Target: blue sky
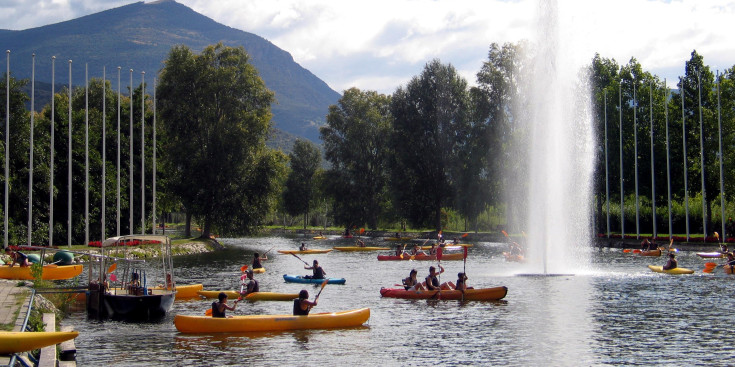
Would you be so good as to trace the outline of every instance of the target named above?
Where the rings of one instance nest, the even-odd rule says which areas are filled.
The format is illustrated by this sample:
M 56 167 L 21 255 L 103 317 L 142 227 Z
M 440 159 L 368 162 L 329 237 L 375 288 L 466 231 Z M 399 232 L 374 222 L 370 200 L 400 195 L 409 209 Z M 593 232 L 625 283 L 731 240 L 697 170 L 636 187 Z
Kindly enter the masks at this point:
M 419 73 L 427 62 L 434 58 L 453 65 L 472 85 L 492 43 L 516 42 L 525 39 L 536 42 L 540 39 L 536 27 L 539 6 L 537 1 L 461 0 L 382 0 L 366 1 L 330 0 L 178 0 L 183 4 L 223 24 L 262 36 L 293 55 L 295 60 L 339 92 L 351 87 L 390 93 Z M 705 62 L 714 69 L 722 70 L 735 65 L 735 1 L 719 0 L 700 1 L 588 0 L 586 1 L 559 1 L 559 45 L 569 54 L 570 68 L 578 67 L 591 59 L 595 52 L 624 64 L 633 56 L 648 70 L 674 85 L 693 49 L 704 56 Z M 64 21 L 133 2 L 117 0 L 0 0 L 0 28 L 18 30 Z

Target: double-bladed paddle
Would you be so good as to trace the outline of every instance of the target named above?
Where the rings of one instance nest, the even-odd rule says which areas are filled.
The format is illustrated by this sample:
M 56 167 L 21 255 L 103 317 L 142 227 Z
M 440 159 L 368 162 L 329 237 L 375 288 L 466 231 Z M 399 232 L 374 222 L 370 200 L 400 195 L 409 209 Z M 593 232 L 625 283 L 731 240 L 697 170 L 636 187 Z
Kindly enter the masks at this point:
M 295 254 L 291 252 L 290 254 L 298 259 L 308 266 L 312 266 L 310 264 L 305 261 Z

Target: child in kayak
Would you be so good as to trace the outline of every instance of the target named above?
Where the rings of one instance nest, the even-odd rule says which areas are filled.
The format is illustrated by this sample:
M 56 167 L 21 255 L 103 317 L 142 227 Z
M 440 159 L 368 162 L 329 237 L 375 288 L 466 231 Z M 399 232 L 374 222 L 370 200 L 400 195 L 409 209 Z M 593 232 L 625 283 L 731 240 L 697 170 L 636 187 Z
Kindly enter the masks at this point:
M 6 253 L 12 260 L 9 267 L 13 267 L 16 263 L 20 265 L 22 267 L 26 267 L 30 266 L 30 264 L 28 260 L 28 256 L 23 253 L 19 251 L 13 251 L 8 247 L 6 247 L 5 250 Z
M 420 282 L 418 282 L 417 277 L 417 270 L 413 268 L 410 272 L 409 277 L 403 279 L 403 283 L 405 290 L 409 290 L 418 291 L 424 290 L 424 289 Z
M 306 279 L 324 279 L 326 275 L 326 273 L 320 265 L 319 266 L 317 259 L 313 260 L 313 266 L 306 266 L 305 264 L 304 268 L 308 270 L 313 270 L 313 275 L 307 275 L 303 277 Z
M 267 256 L 261 257 L 260 258 L 259 253 L 254 253 L 253 258 L 252 265 L 252 269 L 263 268 L 261 261 L 264 261 L 268 259 Z
M 304 289 L 299 292 L 299 298 L 295 299 L 294 298 L 293 313 L 294 316 L 299 315 L 308 315 L 312 307 L 317 306 L 317 299 L 313 302 L 308 300 L 309 295 L 307 290 Z
M 675 254 L 673 253 L 669 253 L 669 258 L 667 262 L 662 268 L 664 270 L 669 270 L 677 268 L 678 264 L 676 259 L 675 258 Z
M 235 300 L 233 306 L 231 307 L 227 305 L 227 297 L 226 293 L 222 292 L 218 295 L 218 302 L 212 302 L 212 317 L 223 318 L 227 317 L 226 314 L 226 310 L 234 311 L 237 304 L 239 300 Z
M 243 277 L 241 277 L 242 282 L 241 287 L 241 292 L 240 290 L 241 297 L 246 297 L 249 293 L 259 292 L 259 286 L 258 282 L 254 278 L 252 269 L 248 269 Z
M 474 289 L 471 287 L 467 287 L 466 280 L 468 279 L 467 275 L 463 272 L 459 272 L 461 273 L 458 273 L 458 278 L 456 284 L 453 288 L 456 290 L 459 290 L 463 292 L 467 289 Z

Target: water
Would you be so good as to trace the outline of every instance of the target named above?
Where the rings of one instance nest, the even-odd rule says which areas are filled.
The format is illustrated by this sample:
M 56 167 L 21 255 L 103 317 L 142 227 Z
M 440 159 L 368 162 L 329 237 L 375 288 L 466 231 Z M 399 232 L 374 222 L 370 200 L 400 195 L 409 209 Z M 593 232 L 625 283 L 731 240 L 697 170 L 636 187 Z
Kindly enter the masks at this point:
M 347 278 L 346 285 L 326 285 L 314 313 L 370 307 L 372 315 L 365 327 L 351 329 L 298 331 L 252 334 L 192 335 L 178 334 L 172 322 L 174 314 L 203 314 L 212 301 L 202 300 L 175 303 L 172 314 L 158 324 L 88 321 L 83 313 L 75 314 L 63 321 L 81 332 L 76 341 L 79 365 L 143 366 L 158 365 L 254 365 L 274 366 L 304 364 L 330 366 L 361 365 L 511 365 L 515 366 L 656 365 L 727 365 L 735 362 L 735 350 L 731 345 L 732 275 L 702 273 L 705 260 L 685 251 L 678 256 L 681 266 L 698 270 L 694 275 L 674 276 L 650 272 L 646 265 L 663 264 L 666 259 L 634 256 L 617 249 L 587 249 L 580 255 L 589 260 L 594 271 L 579 272 L 574 276 L 550 277 L 518 277 L 523 268 L 517 263 L 506 263 L 502 254 L 508 247 L 500 243 L 479 243 L 470 249 L 467 263 L 468 285 L 478 287 L 508 286 L 507 298 L 497 302 L 472 302 L 384 299 L 379 296 L 379 287 L 391 287 L 415 267 L 423 278 L 435 262 L 377 262 L 376 253 L 333 253 L 301 257 L 307 261 L 317 258 L 330 276 Z M 275 246 L 264 265 L 268 272 L 256 275 L 262 290 L 288 292 L 309 289 L 312 299 L 318 287 L 284 283 L 282 274 L 308 274 L 300 261 L 293 256 L 272 254 L 278 249 L 295 249 L 302 239 L 273 237 L 222 240 L 231 247 L 227 251 L 174 259 L 180 284 L 203 283 L 206 289 L 236 289 L 240 266 L 250 262 L 253 252 L 262 253 Z M 239 303 L 235 314 L 288 314 L 292 305 L 288 302 Z M 464 265 L 461 261 L 445 261 L 442 281 L 453 280 Z M 346 240 L 308 241 L 311 247 L 324 248 L 347 244 Z M 387 245 L 367 238 L 366 243 Z

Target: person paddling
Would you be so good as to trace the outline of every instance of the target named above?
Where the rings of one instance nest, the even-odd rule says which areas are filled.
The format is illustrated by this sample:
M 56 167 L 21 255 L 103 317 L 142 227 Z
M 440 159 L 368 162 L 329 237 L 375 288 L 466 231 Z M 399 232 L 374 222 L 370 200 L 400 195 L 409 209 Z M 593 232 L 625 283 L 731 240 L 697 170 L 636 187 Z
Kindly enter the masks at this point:
M 676 259 L 675 258 L 675 254 L 673 253 L 669 253 L 669 258 L 667 262 L 662 268 L 664 270 L 669 270 L 677 268 L 678 264 Z
M 319 264 L 317 260 L 315 259 L 312 266 L 306 266 L 305 264 L 304 268 L 308 270 L 309 269 L 313 271 L 313 275 L 307 275 L 303 277 L 306 279 L 324 279 L 326 275 L 326 273 L 323 269 Z
M 218 294 L 218 302 L 212 302 L 212 317 L 223 318 L 227 317 L 226 314 L 226 310 L 234 311 L 239 300 L 235 300 L 233 306 L 231 307 L 227 305 L 227 300 L 228 298 L 226 293 L 222 292 Z
M 317 300 L 313 301 L 313 302 L 308 300 L 309 295 L 307 290 L 301 290 L 297 299 L 294 299 L 293 310 L 293 316 L 302 315 L 308 315 L 310 311 L 313 307 L 317 306 Z
M 304 242 L 302 242 L 299 248 L 299 251 L 306 251 L 307 249 L 307 248 Z
M 424 290 L 423 286 L 421 284 L 417 279 L 417 270 L 413 268 L 410 272 L 409 277 L 405 278 L 402 280 L 405 290 L 414 291 L 419 291 Z
M 430 275 L 425 278 L 426 288 L 428 290 L 439 290 L 440 288 L 440 283 L 438 277 L 438 275 L 444 272 L 444 268 L 440 265 L 439 266 L 440 270 L 437 274 L 436 269 L 433 265 L 429 269 Z
M 251 268 L 254 269 L 263 268 L 261 261 L 263 261 L 268 260 L 267 256 L 264 255 L 263 257 L 259 256 L 259 253 L 254 253 L 253 257 L 252 264 Z
M 242 280 L 241 289 L 240 293 L 242 298 L 246 297 L 248 294 L 252 293 L 259 292 L 259 285 L 258 281 L 254 279 L 254 275 L 252 269 L 248 269 L 241 279 Z
M 471 287 L 467 287 L 467 283 L 466 282 L 468 278 L 466 274 L 467 273 L 461 272 L 459 273 L 458 274 L 458 278 L 455 286 L 454 287 L 455 290 L 459 290 L 463 292 L 468 289 L 474 289 Z

